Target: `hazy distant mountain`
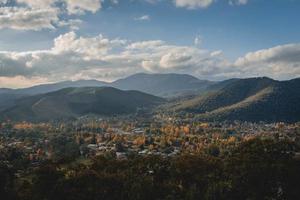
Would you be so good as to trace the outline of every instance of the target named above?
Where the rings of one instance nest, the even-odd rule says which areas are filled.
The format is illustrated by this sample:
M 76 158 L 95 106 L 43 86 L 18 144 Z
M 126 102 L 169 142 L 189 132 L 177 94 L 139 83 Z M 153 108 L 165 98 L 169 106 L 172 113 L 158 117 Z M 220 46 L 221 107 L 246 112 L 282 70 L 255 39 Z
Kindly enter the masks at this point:
M 206 90 L 206 92 L 211 92 L 219 90 L 226 87 L 227 86 L 237 81 L 242 80 L 240 79 L 235 78 L 231 79 L 228 79 L 223 81 L 215 82 L 214 83 L 214 84 L 208 86 Z
M 108 86 L 113 87 L 124 90 L 136 90 L 158 96 L 173 96 L 182 94 L 187 93 L 202 91 L 208 87 L 214 84 L 214 82 L 200 80 L 190 75 L 182 74 L 148 74 L 140 73 L 128 77 L 111 83 L 100 81 L 94 80 L 90 80 L 68 81 L 49 84 L 40 85 L 28 88 L 20 89 L 12 90 L 14 89 L 5 89 L 7 88 L 0 89 L 0 94 L 15 94 L 30 95 L 41 94 L 56 91 L 64 88 L 75 87 L 97 87 Z
M 13 91 L 13 89 L 5 88 L 0 88 L 0 96 L 1 94 L 5 94 L 9 93 Z
M 233 81 L 220 90 L 212 92 L 212 93 L 189 100 L 176 105 L 173 109 L 177 111 L 183 111 L 195 113 L 198 113 L 200 119 L 213 120 L 231 120 L 254 121 L 290 121 L 288 122 L 300 121 L 300 108 L 299 104 L 300 100 L 300 79 L 296 79 L 289 81 L 277 81 L 267 78 L 252 78 L 248 79 L 241 79 Z
M 9 106 L 13 105 L 18 98 L 39 94 L 43 94 L 59 90 L 64 88 L 75 87 L 98 87 L 107 86 L 114 87 L 119 89 L 128 90 L 135 90 L 147 93 L 158 96 L 165 97 L 170 97 L 193 94 L 197 94 L 213 84 L 213 82 L 206 81 L 202 81 L 194 77 L 189 75 L 179 74 L 136 74 L 123 79 L 121 79 L 111 83 L 94 80 L 67 81 L 50 84 L 37 85 L 37 86 L 21 89 L 15 89 L 0 88 L 0 111 L 4 109 Z
M 16 100 L 20 98 L 24 97 L 24 95 L 9 93 L 0 93 L 0 111 L 1 111 L 9 107 L 14 105 Z
M 83 88 L 67 88 L 54 92 L 38 95 L 28 97 L 17 101 L 15 106 L 5 110 L 0 113 L 2 119 L 25 120 L 51 120 L 76 117 L 88 114 L 110 115 L 117 114 L 128 114 L 136 112 L 138 108 L 149 107 L 162 103 L 164 99 L 140 92 L 136 91 L 122 91 L 114 88 L 106 87 L 85 87 Z
M 109 84 L 108 83 L 100 81 L 94 80 L 81 80 L 77 81 L 67 81 L 50 84 L 46 84 L 34 86 L 29 88 L 20 89 L 12 90 L 9 92 L 14 93 L 28 95 L 33 95 L 47 93 L 60 90 L 61 89 L 73 87 L 99 87 L 106 86 Z
M 0 111 L 15 104 L 15 102 L 17 99 L 38 94 L 42 94 L 51 92 L 59 90 L 64 88 L 75 87 L 100 87 L 108 85 L 106 84 L 108 83 L 94 80 L 80 80 L 78 81 L 67 81 L 56 83 L 39 85 L 27 88 L 21 89 L 10 89 L 4 88 L 0 89 Z
M 118 80 L 112 83 L 111 86 L 121 89 L 126 90 L 136 90 L 144 92 L 158 96 L 167 97 L 171 97 L 178 96 L 186 94 L 191 94 L 198 93 L 205 90 L 209 86 L 213 84 L 213 82 L 202 80 L 197 79 L 197 78 L 190 75 L 182 74 L 148 74 L 140 73 L 128 77 L 123 79 Z

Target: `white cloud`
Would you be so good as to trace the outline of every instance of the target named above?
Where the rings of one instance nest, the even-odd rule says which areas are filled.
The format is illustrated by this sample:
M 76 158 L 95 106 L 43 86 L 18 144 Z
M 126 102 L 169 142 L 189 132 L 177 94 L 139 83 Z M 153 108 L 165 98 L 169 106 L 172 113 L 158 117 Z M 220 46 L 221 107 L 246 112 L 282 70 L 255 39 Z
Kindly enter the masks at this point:
M 203 72 L 207 74 L 215 72 L 215 61 L 209 61 L 216 58 L 211 56 L 209 52 L 192 47 L 177 46 L 169 45 L 162 41 L 153 41 L 129 42 L 125 40 L 115 39 L 108 39 L 101 35 L 93 37 L 78 37 L 73 31 L 55 38 L 53 47 L 48 50 L 25 52 L 0 52 L 0 78 L 14 78 L 17 76 L 21 76 L 27 79 L 40 77 L 41 79 L 45 79 L 50 82 L 73 78 L 79 79 L 84 78 L 93 78 L 110 80 L 138 72 L 194 72 L 200 75 Z
M 88 12 L 95 13 L 101 9 L 103 2 L 108 2 L 112 5 L 116 5 L 120 2 L 117 0 L 10 0 L 12 1 L 4 0 L 0 0 L 0 29 L 6 28 L 18 30 L 34 30 L 36 31 L 44 29 L 53 29 L 58 27 L 69 26 L 71 30 L 77 30 L 80 23 L 78 19 L 74 19 L 74 15 L 78 17 Z M 217 0 L 168 0 L 176 5 L 174 6 L 190 9 L 206 8 L 213 4 Z M 228 0 L 231 5 L 245 5 L 249 0 Z M 144 15 L 139 17 L 134 18 L 134 20 L 141 21 L 148 21 L 152 18 L 148 15 Z M 157 3 L 163 0 L 145 0 L 150 3 Z M 8 2 L 14 2 L 12 4 Z
M 220 50 L 216 50 L 218 51 L 214 51 L 209 54 L 213 57 L 215 57 L 222 56 L 223 54 L 224 53 Z
M 69 14 L 83 14 L 87 11 L 94 13 L 98 11 L 102 7 L 101 4 L 101 0 L 64 0 L 66 3 Z
M 83 21 L 79 19 L 70 19 L 68 20 L 62 20 L 58 22 L 58 26 L 61 27 L 69 27 L 71 31 L 72 30 L 78 30 L 80 25 L 84 22 Z
M 7 4 L 8 2 L 8 0 L 0 0 L 0 6 L 3 5 Z
M 34 30 L 36 31 L 44 29 L 54 29 L 58 27 L 69 26 L 71 30 L 76 30 L 81 22 L 79 19 L 70 19 L 70 15 L 81 15 L 90 12 L 94 13 L 101 9 L 102 0 L 15 0 L 16 4 L 8 4 L 6 0 L 0 0 L 0 29 L 6 28 L 18 30 Z M 111 0 L 111 3 L 116 4 L 118 1 Z
M 17 2 L 22 4 L 22 3 L 27 5 L 32 8 L 47 8 L 52 7 L 52 5 L 58 0 L 16 0 Z
M 53 48 L 47 50 L 27 52 L 0 52 L 0 78 L 8 77 L 23 76 L 27 78 L 36 77 L 41 77 L 53 81 L 68 79 L 73 75 L 80 73 L 88 69 L 92 70 L 106 68 L 109 63 L 105 62 L 105 57 L 111 55 L 110 50 L 118 48 L 125 45 L 126 41 L 117 39 L 111 40 L 105 38 L 101 35 L 89 38 L 79 37 L 73 32 L 71 32 L 60 36 L 55 39 Z
M 288 64 L 292 62 L 293 63 L 300 63 L 300 44 L 288 44 L 286 45 L 282 45 L 267 49 L 265 49 L 254 52 L 247 53 L 244 57 L 239 58 L 236 62 L 237 65 L 251 65 L 259 63 L 273 63 L 282 62 Z
M 149 15 L 145 15 L 138 17 L 134 18 L 134 20 L 139 21 L 149 21 L 151 19 Z
M 117 5 L 119 2 L 119 0 L 110 0 L 111 3 L 115 5 Z
M 17 2 L 21 4 L 23 3 L 32 8 L 40 8 L 51 7 L 55 6 L 56 3 L 61 3 L 65 4 L 67 10 L 69 14 L 83 14 L 87 11 L 94 13 L 101 9 L 101 4 L 102 0 L 16 0 Z M 118 2 L 116 1 L 112 1 L 112 3 L 116 4 Z M 57 8 L 59 7 L 57 6 L 56 6 Z
M 139 50 L 154 49 L 164 45 L 165 43 L 164 41 L 160 40 L 153 40 L 149 41 L 145 41 L 132 43 L 126 48 L 128 49 L 135 50 Z
M 74 32 L 70 32 L 68 33 L 60 36 L 54 40 L 54 46 L 51 50 L 56 53 L 69 52 L 74 52 L 79 54 L 84 55 L 84 59 L 88 60 L 97 59 L 101 59 L 102 56 L 107 54 L 109 50 L 110 50 L 126 43 L 126 42 L 127 41 L 115 39 L 117 40 L 110 40 L 106 38 L 104 38 L 101 34 L 95 37 L 89 38 L 80 37 L 78 38 L 76 34 Z
M 214 1 L 215 0 L 174 0 L 175 5 L 178 7 L 185 7 L 189 9 L 205 8 L 211 5 Z
M 246 5 L 248 2 L 248 0 L 230 0 L 229 3 L 231 5 Z
M 162 56 L 159 62 L 160 67 L 167 69 L 182 68 L 186 68 L 192 66 L 193 62 L 193 54 L 189 53 L 191 52 L 186 52 L 191 49 L 185 48 L 177 48 L 179 49 L 174 49 L 170 52 Z
M 58 16 L 57 15 L 57 9 L 53 8 L 37 9 L 14 7 L 0 7 L 0 29 L 7 28 L 21 30 L 32 30 L 51 29 L 55 29 L 54 24 L 58 22 L 59 20 Z
M 163 0 L 144 0 L 147 2 L 151 4 L 155 4 Z
M 268 76 L 281 79 L 281 78 L 298 77 L 300 76 L 300 44 L 289 44 L 285 45 L 282 45 L 271 48 L 248 53 L 244 56 L 237 59 L 234 64 L 235 66 L 240 68 L 248 74 L 246 75 L 261 76 Z
M 195 37 L 194 42 L 195 47 L 196 46 L 200 46 L 201 45 L 203 40 L 201 36 L 199 35 Z
M 216 0 L 173 0 L 173 4 L 174 3 L 176 7 L 180 7 L 190 9 L 201 9 L 206 8 L 210 6 L 214 3 L 218 1 Z M 248 2 L 248 0 L 228 0 L 228 3 L 231 5 L 246 5 Z
M 210 51 L 194 46 L 184 46 L 172 45 L 160 40 L 149 41 L 131 42 L 119 39 L 110 39 L 100 35 L 93 37 L 80 37 L 74 32 L 69 32 L 58 37 L 54 40 L 54 44 L 52 48 L 46 50 L 26 52 L 0 52 L 0 86 L 11 85 L 28 86 L 32 78 L 32 84 L 36 84 L 40 81 L 47 82 L 52 82 L 73 79 L 91 79 L 112 80 L 139 72 L 171 73 L 186 73 L 191 74 L 203 79 L 220 79 L 236 77 L 265 76 L 281 79 L 300 77 L 300 44 L 294 44 L 284 45 L 249 53 L 233 62 L 226 59 L 220 50 L 214 51 Z M 15 83 L 16 80 L 21 80 L 25 80 L 25 83 L 21 82 Z

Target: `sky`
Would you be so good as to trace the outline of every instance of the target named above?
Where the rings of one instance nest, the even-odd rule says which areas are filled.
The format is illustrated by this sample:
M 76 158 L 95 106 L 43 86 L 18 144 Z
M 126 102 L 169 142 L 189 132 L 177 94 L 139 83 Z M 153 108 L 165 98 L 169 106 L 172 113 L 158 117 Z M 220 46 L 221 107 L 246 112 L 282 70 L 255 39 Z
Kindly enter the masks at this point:
M 201 79 L 218 80 L 263 76 L 267 76 L 279 80 L 284 80 L 300 77 L 300 0 L 294 0 L 0 0 L 0 87 L 21 88 L 39 84 L 69 80 L 92 79 L 111 81 L 139 72 L 150 73 L 179 73 L 190 74 Z

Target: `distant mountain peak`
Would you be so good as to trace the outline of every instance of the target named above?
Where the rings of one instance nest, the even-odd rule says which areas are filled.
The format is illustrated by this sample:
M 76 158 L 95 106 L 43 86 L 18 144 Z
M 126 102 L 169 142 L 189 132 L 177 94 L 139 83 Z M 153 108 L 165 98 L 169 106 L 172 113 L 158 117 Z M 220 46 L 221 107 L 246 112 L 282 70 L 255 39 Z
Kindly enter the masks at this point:
M 214 82 L 204 80 L 200 80 L 192 75 L 184 74 L 167 73 L 165 74 L 156 74 L 138 73 L 123 79 L 120 79 L 112 83 L 112 86 L 122 89 L 127 90 L 131 89 L 141 91 L 155 95 L 159 96 L 170 97 L 175 96 L 179 96 L 183 94 L 195 93 L 199 93 L 204 90 Z

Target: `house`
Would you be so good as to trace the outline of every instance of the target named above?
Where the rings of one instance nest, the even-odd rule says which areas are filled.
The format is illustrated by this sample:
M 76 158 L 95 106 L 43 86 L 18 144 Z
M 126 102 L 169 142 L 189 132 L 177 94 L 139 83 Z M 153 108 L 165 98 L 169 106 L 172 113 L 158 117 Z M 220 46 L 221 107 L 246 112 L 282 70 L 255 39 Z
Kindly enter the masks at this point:
M 116 152 L 116 158 L 120 160 L 128 159 L 127 158 L 127 154 L 124 152 Z

